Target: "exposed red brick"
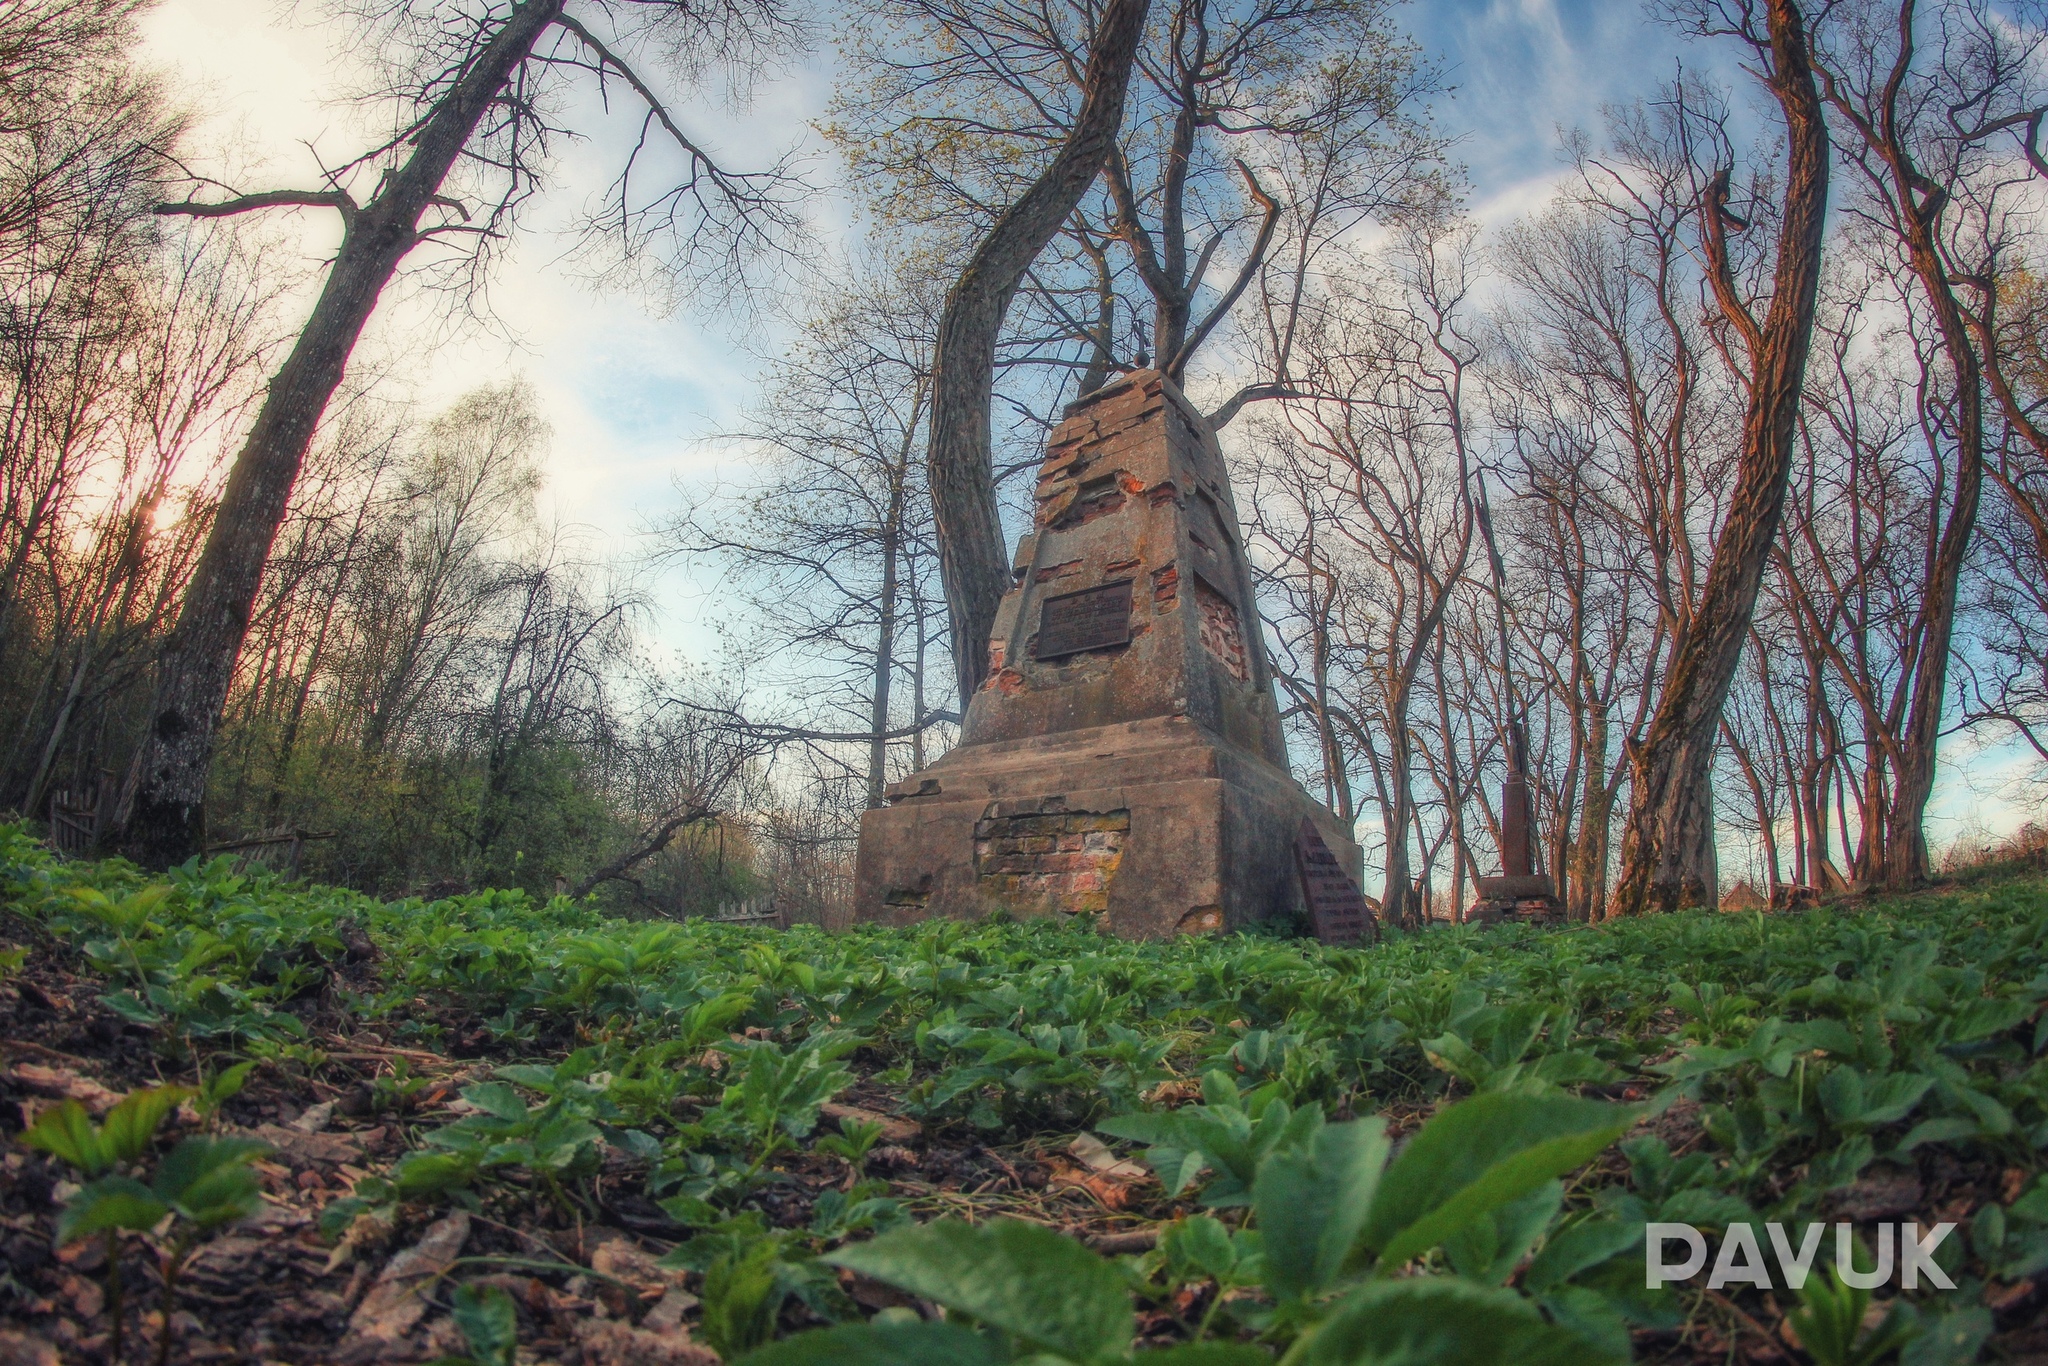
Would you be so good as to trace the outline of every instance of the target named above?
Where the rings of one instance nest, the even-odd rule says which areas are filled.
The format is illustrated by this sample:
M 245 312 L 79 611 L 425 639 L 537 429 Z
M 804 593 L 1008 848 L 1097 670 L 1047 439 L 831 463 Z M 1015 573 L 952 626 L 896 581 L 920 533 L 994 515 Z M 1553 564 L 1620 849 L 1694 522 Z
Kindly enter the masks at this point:
M 1121 511 L 1127 498 L 1120 488 L 1112 487 L 1106 491 L 1093 493 L 1083 497 L 1076 497 L 1070 505 L 1058 511 L 1045 510 L 1049 516 L 1048 525 L 1057 529 L 1065 529 L 1092 521 L 1100 517 Z
M 1001 668 L 988 675 L 982 684 L 983 690 L 994 690 L 1007 695 L 1013 695 L 1023 690 L 1026 680 L 1022 673 L 1014 669 Z
M 1250 670 L 1244 642 L 1235 608 L 1206 584 L 1196 580 L 1196 598 L 1201 613 L 1199 633 L 1202 644 L 1223 663 L 1227 671 L 1239 682 L 1249 682 Z
M 1108 909 L 1107 891 L 1120 863 L 1129 823 L 1128 810 L 1105 812 L 1040 811 L 985 818 L 976 824 L 974 838 L 976 875 L 984 893 L 1023 910 L 1056 909 L 1069 913 L 1097 913 Z
M 1172 610 L 1177 605 L 1178 585 L 1179 578 L 1177 564 L 1170 563 L 1152 573 L 1154 610 L 1161 613 Z

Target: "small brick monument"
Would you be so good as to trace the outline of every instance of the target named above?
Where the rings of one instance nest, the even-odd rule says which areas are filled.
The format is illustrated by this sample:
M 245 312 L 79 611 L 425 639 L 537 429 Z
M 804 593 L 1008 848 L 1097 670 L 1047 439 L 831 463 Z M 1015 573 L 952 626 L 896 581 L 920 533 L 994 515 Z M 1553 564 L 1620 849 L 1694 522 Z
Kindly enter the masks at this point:
M 1155 371 L 1137 371 L 1075 402 L 1051 437 L 1036 489 L 1036 516 L 1014 559 L 1015 579 L 993 626 L 987 681 L 966 707 L 960 743 L 934 764 L 889 787 L 886 804 L 862 818 L 854 918 L 898 924 L 933 915 L 1096 913 L 1126 938 L 1205 932 L 1309 913 L 1297 850 L 1305 821 L 1355 888 L 1360 854 L 1341 824 L 1291 778 L 1230 484 L 1212 432 L 1173 384 Z

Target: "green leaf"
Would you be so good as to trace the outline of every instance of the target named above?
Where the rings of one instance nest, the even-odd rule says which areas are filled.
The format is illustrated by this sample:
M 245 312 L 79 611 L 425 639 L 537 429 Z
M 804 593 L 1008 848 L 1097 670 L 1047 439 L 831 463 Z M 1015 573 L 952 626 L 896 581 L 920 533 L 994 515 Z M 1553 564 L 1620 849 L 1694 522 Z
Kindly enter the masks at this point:
M 272 1151 L 270 1146 L 254 1139 L 190 1137 L 180 1142 L 160 1163 L 151 1186 L 158 1198 L 202 1229 L 215 1228 L 253 1214 L 260 1205 L 260 1184 L 247 1167 L 248 1161 Z
M 709 1228 L 721 1222 L 726 1215 L 701 1197 L 687 1194 L 668 1198 L 660 1202 L 660 1208 L 675 1222 L 691 1228 Z M 670 1264 L 669 1259 L 675 1255 L 673 1251 L 662 1259 L 664 1265 Z
M 88 1183 L 66 1205 L 59 1218 L 56 1239 L 60 1246 L 108 1229 L 144 1231 L 155 1227 L 170 1211 L 166 1204 L 138 1181 L 128 1177 L 110 1176 Z
M 529 1064 L 516 1064 L 498 1067 L 493 1074 L 502 1080 L 550 1094 L 558 1090 L 555 1069 Z
M 322 1208 L 317 1224 L 317 1229 L 324 1243 L 332 1245 L 338 1242 L 358 1217 L 375 1207 L 373 1202 L 366 1198 L 352 1195 L 334 1199 Z
M 273 1151 L 270 1145 L 254 1139 L 235 1137 L 213 1138 L 194 1136 L 181 1141 L 160 1163 L 151 1184 L 157 1195 L 167 1201 L 176 1202 L 200 1188 L 201 1183 L 221 1173 L 241 1167 L 250 1161 Z
M 390 1176 L 398 1193 L 407 1197 L 431 1195 L 466 1186 L 475 1176 L 477 1167 L 476 1160 L 468 1155 L 432 1153 L 415 1151 L 405 1155 L 392 1169 Z
M 194 1094 L 190 1087 L 166 1085 L 131 1092 L 109 1110 L 101 1126 L 101 1142 L 104 1150 L 114 1161 L 133 1162 L 145 1153 L 162 1122 L 181 1102 Z
M 257 1062 L 251 1060 L 235 1064 L 202 1083 L 198 1099 L 202 1109 L 209 1114 L 218 1110 L 222 1104 L 240 1093 Z
M 21 1142 L 49 1153 L 89 1176 L 97 1176 L 109 1169 L 116 1161 L 104 1148 L 99 1131 L 92 1125 L 84 1108 L 77 1101 L 68 1099 L 39 1115 L 34 1125 L 21 1136 Z
M 1595 1347 L 1597 1356 L 1623 1362 L 1631 1360 L 1632 1347 L 1629 1318 L 1622 1308 L 1624 1302 L 1620 1297 L 1588 1286 L 1566 1284 L 1539 1298 L 1552 1322 L 1584 1339 Z
M 1906 1117 L 1934 1083 L 1934 1078 L 1920 1074 L 1892 1073 L 1867 1089 L 1865 1109 L 1861 1117 L 1861 1123 L 1872 1125 L 1894 1123 Z
M 992 1339 L 955 1324 L 931 1322 L 870 1322 L 800 1333 L 743 1357 L 739 1366 L 1002 1366 L 1011 1359 Z
M 1442 1110 L 1409 1142 L 1382 1178 L 1364 1233 L 1364 1241 L 1380 1253 L 1382 1272 L 1389 1272 L 1438 1244 L 1471 1220 L 1531 1192 L 1545 1182 L 1581 1166 L 1626 1131 L 1639 1110 L 1568 1097 L 1487 1092 Z
M 1847 1128 L 1860 1129 L 1898 1121 L 1911 1112 L 1934 1084 L 1934 1077 L 1910 1073 L 1892 1073 L 1873 1079 L 1852 1067 L 1843 1064 L 1829 1071 L 1816 1089 L 1830 1121 Z
M 1948 1021 L 1948 1040 L 1952 1043 L 1971 1042 L 2010 1030 L 2033 1014 L 2037 1003 L 2018 997 L 1999 997 L 1974 999 L 1955 1012 Z
M 1228 1228 L 1213 1216 L 1196 1215 L 1168 1224 L 1161 1232 L 1159 1245 L 1177 1276 L 1186 1279 L 1192 1273 L 1221 1281 L 1237 1267 L 1238 1251 Z
M 528 1107 L 513 1087 L 502 1082 L 490 1082 L 464 1087 L 460 1093 L 462 1098 L 497 1119 L 515 1123 L 528 1119 Z
M 130 1023 L 149 1026 L 162 1024 L 164 1017 L 132 992 L 122 991 L 104 995 L 99 998 L 99 1002 Z
M 707 1342 L 725 1359 L 732 1359 L 765 1343 L 773 1336 L 776 1319 L 786 1296 L 777 1273 L 778 1244 L 773 1238 L 762 1237 L 743 1249 L 716 1257 L 707 1269 L 702 1289 L 703 1305 L 700 1327 Z
M 1557 1215 L 1563 1197 L 1562 1184 L 1552 1180 L 1523 1196 L 1471 1221 L 1444 1241 L 1445 1251 L 1460 1276 L 1486 1284 L 1503 1284 Z
M 517 1347 L 517 1318 L 515 1305 L 509 1293 L 501 1287 L 464 1284 L 452 1296 L 451 1316 L 469 1346 L 471 1357 L 484 1366 L 514 1366 Z
M 1337 1279 L 1368 1215 L 1391 1146 L 1378 1117 L 1322 1127 L 1307 1146 L 1278 1152 L 1260 1164 L 1253 1189 L 1253 1203 L 1262 1236 L 1268 1288 L 1281 1297 L 1306 1297 L 1326 1289 Z
M 1824 1275 L 1810 1277 L 1801 1294 L 1801 1306 L 1787 1316 L 1807 1353 L 1818 1366 L 1872 1366 L 1902 1344 L 1910 1332 L 1900 1301 L 1879 1323 L 1867 1329 L 1864 1324 L 1872 1300 L 1871 1291 L 1848 1286 L 1834 1266 Z
M 1562 1230 L 1548 1240 L 1525 1272 L 1521 1284 L 1531 1294 L 1541 1294 L 1587 1269 L 1609 1260 L 1639 1243 L 1643 1237 L 1642 1223 L 1598 1217 L 1582 1221 Z
M 1044 1228 L 1011 1220 L 997 1220 L 979 1227 L 949 1220 L 902 1229 L 828 1255 L 827 1261 L 939 1303 L 1013 1335 L 1032 1346 L 1084 1362 L 1120 1356 L 1133 1336 L 1133 1316 L 1124 1280 L 1112 1265 L 1074 1240 Z
M 1980 1307 L 1969 1307 L 1926 1321 L 1919 1335 L 1902 1350 L 1899 1366 L 1965 1366 L 1976 1361 L 1984 1342 L 1993 1330 L 1994 1324 L 1990 1311 Z
M 1273 1359 L 1269 1354 L 1255 1347 L 1245 1345 L 1205 1342 L 1179 1345 L 1161 1350 L 1142 1353 L 1146 1366 L 1271 1366 Z
M 1592 1366 L 1618 1360 L 1578 1335 L 1546 1323 L 1533 1304 L 1516 1293 L 1446 1277 L 1417 1277 L 1368 1283 L 1344 1299 L 1330 1318 L 1317 1329 L 1300 1358 L 1304 1366 Z

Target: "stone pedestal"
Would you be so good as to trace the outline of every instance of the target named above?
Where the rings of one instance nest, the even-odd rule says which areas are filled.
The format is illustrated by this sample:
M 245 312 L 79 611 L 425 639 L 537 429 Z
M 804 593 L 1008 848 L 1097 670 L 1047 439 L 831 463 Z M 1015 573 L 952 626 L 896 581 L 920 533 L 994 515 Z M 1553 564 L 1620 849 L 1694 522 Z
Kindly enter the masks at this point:
M 888 804 L 863 816 L 854 917 L 897 924 L 931 915 L 1098 913 L 1118 935 L 1145 937 L 1233 928 L 1302 914 L 1303 898 L 1292 847 L 1302 819 L 1311 820 L 1354 879 L 1360 856 L 1347 831 L 1291 778 L 1229 482 L 1211 432 L 1173 385 L 1155 372 L 1137 372 L 1073 404 L 1052 437 L 1037 486 L 1034 528 L 1018 545 L 1015 585 L 997 615 L 986 683 L 967 706 L 960 744 L 939 761 L 888 789 Z
M 1563 907 L 1556 897 L 1553 880 L 1546 874 L 1519 874 L 1496 877 L 1481 876 L 1476 879 L 1477 898 L 1466 913 L 1466 923 L 1496 923 L 1511 921 L 1551 923 L 1562 921 Z

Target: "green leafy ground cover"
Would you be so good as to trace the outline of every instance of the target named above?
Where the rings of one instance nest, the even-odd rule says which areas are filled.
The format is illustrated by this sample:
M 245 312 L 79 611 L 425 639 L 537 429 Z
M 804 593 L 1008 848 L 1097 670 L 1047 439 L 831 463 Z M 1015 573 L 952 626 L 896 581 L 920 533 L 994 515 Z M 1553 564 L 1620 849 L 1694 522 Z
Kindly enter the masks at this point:
M 945 923 L 843 934 L 605 920 L 584 906 L 503 892 L 403 904 L 237 876 L 224 861 L 150 882 L 121 864 L 61 864 L 12 829 L 0 832 L 0 936 L 19 947 L 5 980 L 12 1132 L 64 1094 L 102 1099 L 162 1080 L 199 1093 L 155 1142 L 240 1138 L 270 1188 L 264 1217 L 202 1247 L 169 1225 L 105 1235 L 131 1288 L 182 1273 L 170 1314 L 127 1336 L 205 1360 L 468 1360 L 854 1362 L 1234 1362 L 1970 1361 L 2048 1350 L 2034 1278 L 2048 1269 L 2048 1062 L 2048 879 L 2015 873 L 1902 900 L 1787 915 L 1684 915 L 1560 931 L 1513 927 L 1436 929 L 1357 952 L 1247 936 L 1134 945 L 1051 923 Z M 1853 1292 L 1819 1268 L 1803 1290 L 1643 1286 L 1642 1226 L 1837 1221 L 1963 1225 L 1937 1253 L 1956 1290 Z M 0 1179 L 7 1228 L 0 1313 L 80 1360 L 105 1359 L 112 1325 L 90 1256 L 51 1247 L 91 1185 L 46 1147 L 11 1151 Z M 179 1323 L 180 1295 L 211 1306 Z

